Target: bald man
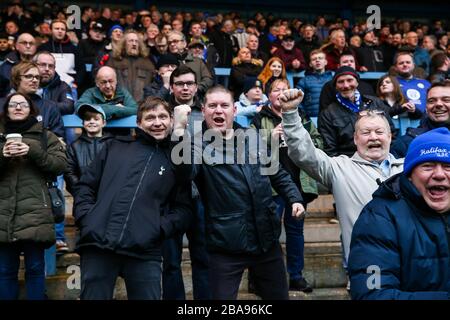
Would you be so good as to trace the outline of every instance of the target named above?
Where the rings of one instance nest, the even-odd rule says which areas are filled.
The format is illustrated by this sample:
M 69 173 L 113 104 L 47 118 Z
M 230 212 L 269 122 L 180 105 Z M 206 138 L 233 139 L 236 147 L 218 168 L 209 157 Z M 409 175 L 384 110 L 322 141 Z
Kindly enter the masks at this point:
M 85 91 L 76 104 L 77 111 L 82 104 L 95 104 L 101 106 L 105 112 L 106 116 L 106 120 L 121 118 L 133 115 L 136 115 L 137 110 L 137 106 L 136 102 L 127 90 L 117 85 L 117 76 L 115 71 L 112 67 L 104 66 L 98 70 L 95 80 L 96 86 Z
M 11 89 L 10 84 L 11 71 L 13 67 L 17 64 L 22 61 L 30 61 L 33 56 L 36 52 L 37 48 L 35 38 L 31 34 L 27 33 L 22 33 L 17 39 L 15 46 L 15 50 L 6 56 L 4 63 L 0 67 L 0 98 L 5 96 L 9 94 Z

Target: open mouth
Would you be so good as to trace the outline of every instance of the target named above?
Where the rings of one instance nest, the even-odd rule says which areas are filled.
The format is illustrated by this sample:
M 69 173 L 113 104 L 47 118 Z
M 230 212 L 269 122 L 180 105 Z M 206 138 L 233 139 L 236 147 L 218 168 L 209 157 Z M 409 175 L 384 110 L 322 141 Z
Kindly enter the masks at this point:
M 449 189 L 449 187 L 445 186 L 432 186 L 427 188 L 428 192 L 432 197 L 433 198 L 440 198 L 446 195 Z
M 369 144 L 368 147 L 369 150 L 377 150 L 382 148 L 382 145 L 379 143 L 372 143 L 374 144 Z
M 215 124 L 220 126 L 224 124 L 225 123 L 225 119 L 220 117 L 216 117 L 214 118 L 213 119 L 213 120 Z

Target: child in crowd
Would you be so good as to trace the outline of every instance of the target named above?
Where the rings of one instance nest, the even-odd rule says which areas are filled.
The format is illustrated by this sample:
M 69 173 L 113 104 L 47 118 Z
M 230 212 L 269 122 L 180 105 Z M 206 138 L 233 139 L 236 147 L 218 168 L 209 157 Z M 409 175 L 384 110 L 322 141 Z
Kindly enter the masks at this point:
M 249 123 L 251 122 L 255 114 L 260 111 L 263 105 L 267 103 L 268 100 L 266 95 L 262 92 L 262 82 L 255 77 L 247 77 L 244 84 L 244 92 L 240 96 L 238 101 L 234 103 L 237 109 L 237 115 L 243 116 L 247 117 Z
M 67 190 L 74 196 L 77 194 L 77 183 L 86 169 L 92 161 L 100 152 L 107 141 L 114 137 L 108 133 L 103 133 L 103 129 L 106 124 L 106 118 L 105 113 L 100 106 L 91 104 L 83 104 L 78 109 L 78 116 L 83 120 L 83 131 L 80 137 L 69 146 L 67 150 L 68 168 L 64 175 Z

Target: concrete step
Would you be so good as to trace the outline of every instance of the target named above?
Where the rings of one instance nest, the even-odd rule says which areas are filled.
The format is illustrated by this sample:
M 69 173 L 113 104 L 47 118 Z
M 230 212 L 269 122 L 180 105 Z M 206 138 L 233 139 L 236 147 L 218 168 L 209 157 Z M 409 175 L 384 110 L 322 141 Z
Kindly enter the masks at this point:
M 305 267 L 303 272 L 304 276 L 314 289 L 313 295 L 297 292 L 290 292 L 291 299 L 348 299 L 342 293 L 345 287 L 347 279 L 342 264 L 342 255 L 340 243 L 336 242 L 322 242 L 318 243 L 305 243 Z M 79 256 L 75 253 L 70 253 L 57 257 L 57 276 L 52 276 L 47 278 L 47 285 L 48 295 L 50 299 L 64 300 L 70 300 L 77 299 L 80 291 Z M 182 269 L 187 299 L 192 299 L 192 274 L 188 249 L 184 248 L 182 258 Z M 240 285 L 239 294 L 239 299 L 258 299 L 253 295 L 249 295 L 247 291 L 248 286 L 247 271 L 245 271 Z M 118 279 L 116 286 L 116 299 L 124 299 L 126 296 L 126 291 L 122 279 Z M 20 277 L 21 281 L 22 295 L 24 291 L 23 276 L 23 268 L 21 268 Z

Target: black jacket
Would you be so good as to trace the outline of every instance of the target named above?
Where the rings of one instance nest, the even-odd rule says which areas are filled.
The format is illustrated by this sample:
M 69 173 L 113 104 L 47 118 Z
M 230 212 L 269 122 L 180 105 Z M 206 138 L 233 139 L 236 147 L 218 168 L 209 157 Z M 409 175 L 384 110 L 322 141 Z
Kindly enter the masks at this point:
M 66 171 L 64 175 L 67 190 L 74 196 L 77 192 L 77 184 L 82 175 L 86 172 L 89 165 L 102 150 L 107 141 L 111 140 L 113 136 L 107 133 L 98 138 L 94 138 L 88 137 L 84 131 L 80 137 L 69 146 L 66 151 L 67 154 L 68 164 Z
M 370 46 L 364 43 L 363 43 L 360 48 L 356 48 L 357 58 L 360 66 L 366 66 L 368 72 L 387 72 L 388 68 L 385 63 L 384 58 L 384 54 L 382 48 L 378 46 Z
M 151 83 L 143 88 L 144 94 L 144 98 L 151 96 L 154 97 L 158 97 L 167 101 L 169 99 L 170 95 L 170 89 L 167 89 L 164 85 L 162 80 L 159 74 L 157 74 Z
M 391 153 L 397 158 L 401 158 L 406 157 L 406 155 L 409 145 L 413 139 L 422 134 L 429 131 L 442 126 L 445 126 L 450 129 L 450 123 L 438 123 L 431 121 L 427 116 L 421 121 L 421 125 L 417 128 L 408 128 L 405 134 L 397 139 L 393 144 L 391 148 Z
M 42 96 L 43 98 L 55 102 L 61 114 L 61 115 L 74 114 L 74 101 L 71 88 L 66 83 L 62 81 L 57 73 L 56 73 L 53 79 L 44 87 L 41 88 L 43 89 Z
M 337 92 L 333 83 L 333 80 L 329 80 L 331 81 L 326 82 L 323 87 L 320 95 L 319 102 L 319 113 L 326 109 L 330 104 L 336 101 L 336 94 Z M 363 95 L 372 96 L 376 95 L 371 85 L 364 81 L 359 81 L 359 86 L 358 84 L 357 90 Z
M 276 173 L 271 175 L 263 175 L 261 161 L 256 143 L 249 143 L 248 137 L 241 136 L 230 140 L 226 144 L 222 138 L 215 142 L 224 143 L 224 153 L 228 148 L 234 156 L 233 164 L 224 163 L 225 157 L 221 153 L 216 154 L 212 142 L 205 139 L 200 146 L 196 144 L 196 136 L 192 141 L 186 140 L 182 142 L 192 153 L 191 164 L 184 164 L 185 168 L 196 182 L 205 207 L 206 233 L 207 251 L 212 252 L 219 252 L 231 254 L 260 254 L 267 251 L 278 243 L 281 230 L 280 220 L 276 212 L 276 205 L 272 199 L 272 193 L 271 184 L 284 199 L 288 205 L 298 202 L 303 202 L 301 195 L 287 172 L 279 166 L 275 167 Z M 240 161 L 236 158 L 243 155 L 253 155 L 253 161 Z M 244 149 L 238 152 L 237 144 L 241 138 L 245 138 Z M 241 129 L 241 135 L 247 130 L 234 123 L 234 129 Z M 203 121 L 203 134 L 206 130 L 206 125 Z M 215 157 L 210 159 L 209 155 Z M 197 164 L 199 159 L 201 164 Z
M 137 137 L 118 137 L 108 142 L 79 181 L 79 193 L 75 196 L 74 207 L 74 215 L 76 223 L 80 230 L 80 237 L 77 243 L 77 250 L 91 246 L 125 255 L 147 260 L 156 260 L 160 261 L 162 240 L 186 229 L 188 225 L 191 212 L 190 201 L 190 183 L 177 181 L 175 169 L 170 160 L 170 149 L 167 140 L 158 142 L 137 127 Z
M 320 113 L 318 119 L 318 129 L 324 140 L 324 151 L 330 156 L 346 155 L 350 157 L 356 152 L 356 146 L 354 143 L 354 139 L 355 123 L 358 117 L 357 113 L 353 112 L 336 101 L 331 104 L 328 108 Z M 393 135 L 392 139 L 394 140 L 396 133 L 395 127 L 389 115 L 389 107 L 384 104 L 379 98 L 375 97 L 362 95 L 363 103 L 359 110 L 370 109 L 376 109 L 384 111 L 389 122 Z

